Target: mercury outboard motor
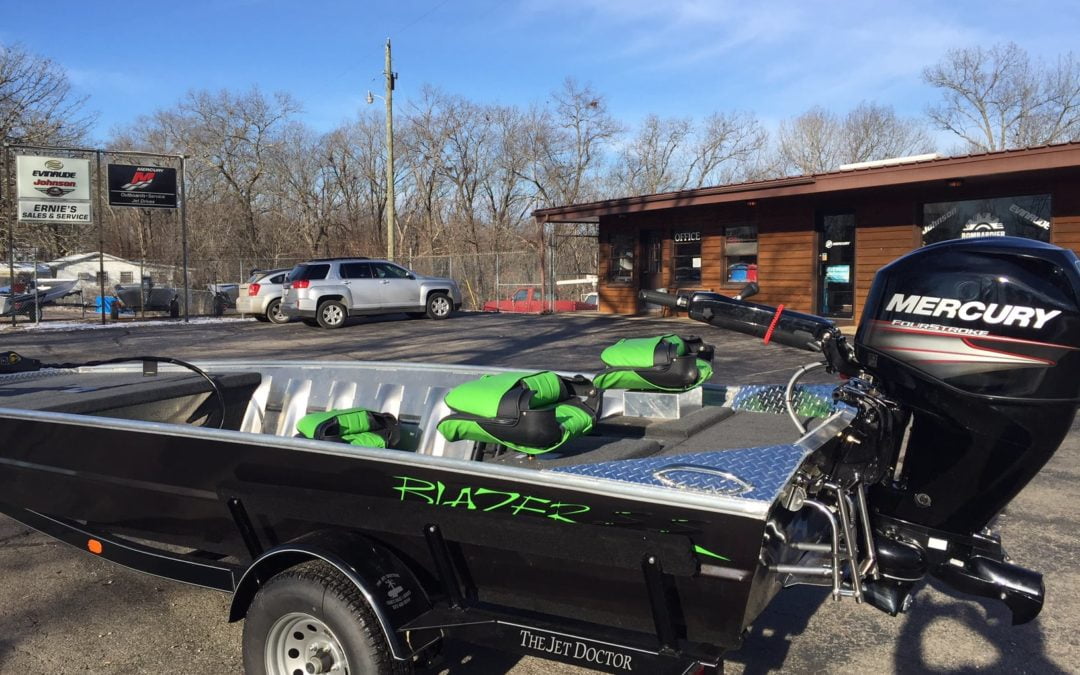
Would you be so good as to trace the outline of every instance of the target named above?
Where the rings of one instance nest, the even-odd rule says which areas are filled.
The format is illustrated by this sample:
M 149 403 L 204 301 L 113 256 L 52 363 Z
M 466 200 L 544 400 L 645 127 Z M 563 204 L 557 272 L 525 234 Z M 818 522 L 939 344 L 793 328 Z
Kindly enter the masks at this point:
M 833 456 L 818 458 L 819 478 L 807 475 L 807 490 L 833 491 L 830 509 L 846 531 L 842 546 L 834 540 L 831 567 L 837 569 L 843 556 L 852 565 L 846 590 L 834 576 L 834 596 L 846 592 L 892 614 L 906 610 L 914 584 L 930 574 L 963 592 L 1004 601 L 1018 624 L 1032 620 L 1041 610 L 1044 593 L 1041 574 L 1010 564 L 990 523 L 1050 459 L 1070 429 L 1080 400 L 1080 261 L 1074 252 L 1026 238 L 995 237 L 944 242 L 915 250 L 877 272 L 852 348 L 830 320 L 711 293 L 696 293 L 687 298 L 646 291 L 640 293 L 647 301 L 686 310 L 691 318 L 802 349 L 821 352 L 829 369 L 851 379 L 834 396 L 862 410 L 855 424 L 833 448 Z M 863 530 L 866 545 L 860 544 L 854 530 Z M 862 518 L 849 515 L 852 501 Z
M 902 594 L 905 583 L 924 571 L 965 592 L 1004 600 L 1013 612 L 1014 624 L 1032 620 L 1042 607 L 1043 591 L 1040 575 L 1007 563 L 999 541 L 988 533 L 988 524 L 1050 459 L 1070 429 L 1080 398 L 1080 262 L 1073 252 L 1029 239 L 998 237 L 944 242 L 914 251 L 877 272 L 855 340 L 856 359 L 886 393 L 912 413 L 906 448 L 893 464 L 892 479 L 877 483 L 869 489 L 881 571 Z

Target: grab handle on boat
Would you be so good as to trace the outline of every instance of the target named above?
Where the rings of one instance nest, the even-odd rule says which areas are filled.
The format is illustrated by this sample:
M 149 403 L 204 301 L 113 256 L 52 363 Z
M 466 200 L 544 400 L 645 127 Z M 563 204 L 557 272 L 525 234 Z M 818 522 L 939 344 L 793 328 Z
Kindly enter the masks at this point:
M 720 489 L 709 491 L 716 492 L 729 496 L 738 496 L 750 492 L 755 488 L 752 484 L 732 473 L 714 468 L 688 464 L 677 464 L 663 467 L 652 472 L 653 477 L 666 486 L 678 488 L 685 487 L 685 481 L 678 481 L 668 474 L 677 472 L 684 473 L 695 473 L 722 478 L 736 485 L 735 489 L 727 490 Z

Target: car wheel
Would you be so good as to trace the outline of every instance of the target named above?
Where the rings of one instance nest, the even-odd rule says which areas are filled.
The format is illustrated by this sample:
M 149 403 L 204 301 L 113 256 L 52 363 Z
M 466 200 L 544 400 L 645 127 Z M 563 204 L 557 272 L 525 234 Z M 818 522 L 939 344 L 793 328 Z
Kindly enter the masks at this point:
M 281 299 L 276 299 L 271 301 L 267 307 L 265 319 L 275 324 L 282 324 L 290 322 L 290 317 L 289 317 L 281 312 Z
M 426 309 L 426 314 L 430 319 L 439 320 L 448 318 L 453 311 L 453 304 L 449 297 L 443 293 L 432 293 L 428 299 Z
M 249 674 L 290 675 L 297 673 L 344 673 L 382 675 L 395 675 L 412 672 L 412 664 L 394 661 L 389 645 L 362 594 L 344 575 L 323 562 L 311 562 L 289 569 L 274 576 L 259 590 L 246 615 L 242 640 L 244 671 Z
M 347 316 L 347 310 L 343 303 L 336 301 L 327 301 L 319 305 L 316 318 L 320 327 L 327 329 L 333 329 L 340 328 L 344 323 Z

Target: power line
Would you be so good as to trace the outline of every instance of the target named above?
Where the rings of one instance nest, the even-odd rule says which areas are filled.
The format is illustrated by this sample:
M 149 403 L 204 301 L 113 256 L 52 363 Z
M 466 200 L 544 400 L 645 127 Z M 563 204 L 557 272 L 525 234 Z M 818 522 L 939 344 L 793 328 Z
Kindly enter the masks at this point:
M 447 4 L 451 0 L 443 0 L 409 23 L 399 28 L 396 32 L 400 33 L 413 26 L 429 16 L 437 10 Z

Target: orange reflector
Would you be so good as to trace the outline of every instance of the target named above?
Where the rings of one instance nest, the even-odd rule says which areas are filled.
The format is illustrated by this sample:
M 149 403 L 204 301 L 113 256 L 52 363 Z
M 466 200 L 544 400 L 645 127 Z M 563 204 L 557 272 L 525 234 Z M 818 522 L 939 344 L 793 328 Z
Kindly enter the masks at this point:
M 103 547 L 101 542 L 95 539 L 90 539 L 87 543 L 87 547 L 90 552 L 94 554 L 101 554 L 103 550 Z

